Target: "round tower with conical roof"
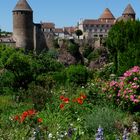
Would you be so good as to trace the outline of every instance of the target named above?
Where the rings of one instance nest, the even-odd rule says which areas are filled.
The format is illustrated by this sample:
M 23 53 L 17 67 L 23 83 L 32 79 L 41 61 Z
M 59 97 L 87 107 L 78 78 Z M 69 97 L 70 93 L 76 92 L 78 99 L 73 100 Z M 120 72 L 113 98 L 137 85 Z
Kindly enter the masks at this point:
M 13 37 L 16 42 L 16 47 L 20 47 L 25 48 L 26 52 L 27 51 L 33 50 L 33 12 L 31 8 L 27 2 L 26 0 L 19 0 L 16 5 L 13 11 Z
M 124 11 L 122 15 L 124 19 L 129 20 L 135 20 L 135 15 L 136 15 L 134 10 L 130 4 L 128 4 Z

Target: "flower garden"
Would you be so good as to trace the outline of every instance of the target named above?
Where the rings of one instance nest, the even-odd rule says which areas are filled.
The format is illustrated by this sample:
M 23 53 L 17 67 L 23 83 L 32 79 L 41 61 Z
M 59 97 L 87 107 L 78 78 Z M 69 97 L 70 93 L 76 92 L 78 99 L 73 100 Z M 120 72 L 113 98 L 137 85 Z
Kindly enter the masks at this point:
M 65 44 L 68 43 L 66 50 L 77 57 L 80 53 L 79 48 L 84 52 L 79 56 L 85 59 L 74 65 L 67 65 L 60 63 L 57 58 L 61 48 L 58 45 L 51 50 L 45 51 L 39 54 L 30 53 L 26 54 L 24 50 L 12 48 L 13 47 L 0 46 L 0 140 L 140 140 L 140 61 L 139 57 L 140 35 L 140 21 L 129 21 L 127 22 L 118 22 L 112 27 L 105 44 L 104 42 L 105 48 L 103 48 L 107 54 L 101 54 L 102 51 L 98 50 L 98 51 L 90 46 L 92 42 L 87 42 L 87 46 L 83 47 L 71 42 L 65 40 Z M 106 63 L 101 68 L 93 69 L 92 70 L 87 66 L 90 61 L 100 58 L 101 55 L 108 58 Z
M 35 99 L 34 104 L 30 95 L 26 95 L 26 100 L 18 102 L 14 101 L 10 95 L 1 96 L 0 99 L 1 105 L 0 109 L 1 113 L 0 122 L 0 136 L 2 140 L 6 139 L 9 140 L 50 140 L 54 139 L 57 140 L 70 140 L 68 139 L 77 140 L 100 140 L 104 139 L 111 140 L 127 140 L 129 139 L 136 140 L 140 139 L 139 133 L 140 115 L 139 117 L 140 101 L 140 89 L 139 85 L 140 79 L 140 66 L 135 66 L 127 71 L 120 77 L 114 77 L 107 80 L 103 80 L 97 76 L 96 78 L 92 79 L 85 84 L 81 86 L 77 87 L 73 86 L 64 86 L 52 88 L 50 92 L 51 96 L 45 97 L 48 98 L 46 102 L 42 99 L 38 102 L 41 95 L 38 95 Z M 37 108 L 35 105 L 36 102 Z

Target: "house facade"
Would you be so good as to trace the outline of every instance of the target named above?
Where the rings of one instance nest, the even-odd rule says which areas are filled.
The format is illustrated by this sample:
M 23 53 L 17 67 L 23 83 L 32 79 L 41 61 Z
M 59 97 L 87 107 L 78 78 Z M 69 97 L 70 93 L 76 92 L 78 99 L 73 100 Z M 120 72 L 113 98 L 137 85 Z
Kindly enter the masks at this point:
M 116 22 L 121 20 L 126 21 L 131 20 L 135 20 L 135 12 L 131 5 L 129 3 L 122 14 L 122 16 L 118 18 L 115 18 L 111 11 L 110 11 L 107 7 L 104 11 L 101 16 L 97 19 L 84 19 L 83 21 L 83 19 L 79 21 L 78 25 L 78 29 L 82 30 L 83 34 L 80 38 L 82 39 L 95 38 L 104 38 L 108 36 L 108 33 L 111 28 Z

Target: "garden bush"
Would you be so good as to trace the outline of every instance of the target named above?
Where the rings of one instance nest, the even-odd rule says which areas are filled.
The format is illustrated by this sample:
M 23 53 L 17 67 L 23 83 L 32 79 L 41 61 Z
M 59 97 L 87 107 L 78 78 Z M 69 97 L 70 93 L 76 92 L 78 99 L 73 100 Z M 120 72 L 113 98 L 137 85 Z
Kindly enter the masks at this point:
M 113 81 L 107 83 L 105 88 L 103 88 L 103 91 L 106 92 L 107 97 L 111 100 L 113 101 L 113 103 L 121 107 L 122 109 L 131 111 L 132 112 L 139 111 L 140 107 L 140 67 L 138 66 L 134 66 L 134 67 L 124 73 L 122 77 L 121 77 L 116 81 L 113 80 Z
M 81 65 L 70 65 L 72 66 L 68 67 L 67 71 L 66 69 L 67 80 L 69 84 L 79 85 L 83 85 L 87 83 L 88 77 L 88 70 L 86 69 L 87 68 Z

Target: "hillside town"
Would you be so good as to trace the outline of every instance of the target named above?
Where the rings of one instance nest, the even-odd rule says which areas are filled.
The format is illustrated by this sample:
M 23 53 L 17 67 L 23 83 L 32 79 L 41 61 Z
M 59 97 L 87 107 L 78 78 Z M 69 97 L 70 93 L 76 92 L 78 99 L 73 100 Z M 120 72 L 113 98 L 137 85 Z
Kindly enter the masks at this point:
M 113 13 L 107 8 L 105 9 L 98 19 L 81 19 L 76 23 L 79 23 L 70 27 L 57 28 L 55 27 L 55 23 L 51 22 L 46 22 L 34 23 L 33 18 L 33 11 L 29 4 L 28 4 L 26 0 L 19 0 L 16 5 L 12 12 L 13 12 L 13 33 L 9 33 L 9 34 L 5 33 L 0 35 L 0 43 L 13 45 L 16 44 L 16 47 L 22 47 L 30 49 L 32 48 L 28 48 L 27 44 L 30 46 L 34 46 L 34 48 L 38 48 L 41 44 L 44 48 L 48 45 L 47 41 L 49 38 L 68 39 L 76 39 L 78 38 L 76 34 L 75 31 L 77 30 L 81 30 L 82 34 L 79 38 L 79 39 L 83 40 L 84 39 L 96 39 L 98 42 L 99 47 L 100 45 L 100 41 L 102 38 L 106 38 L 110 29 L 116 22 L 121 20 L 125 21 L 130 20 L 135 20 L 136 13 L 135 12 L 131 5 L 132 4 L 128 4 L 122 13 L 123 14 L 119 17 L 114 17 Z

